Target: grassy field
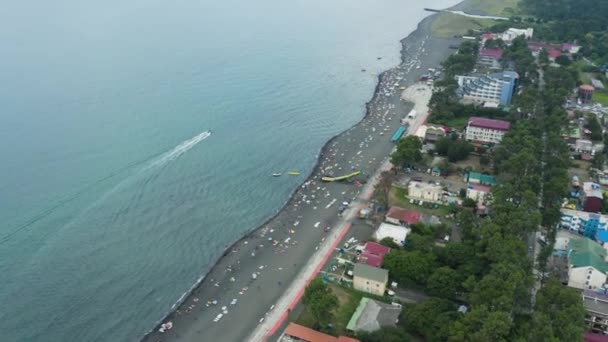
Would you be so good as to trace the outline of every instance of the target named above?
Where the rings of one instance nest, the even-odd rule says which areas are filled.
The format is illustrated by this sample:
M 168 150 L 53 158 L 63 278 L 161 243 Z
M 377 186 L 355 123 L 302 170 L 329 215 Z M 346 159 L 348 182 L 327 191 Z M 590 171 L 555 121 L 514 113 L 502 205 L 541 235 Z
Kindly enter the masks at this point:
M 467 7 L 480 11 L 486 15 L 495 16 L 505 16 L 507 17 L 518 13 L 518 4 L 521 0 L 469 0 Z
M 435 37 L 446 38 L 452 37 L 455 35 L 466 35 L 469 30 L 479 31 L 487 27 L 494 25 L 497 21 L 493 20 L 472 18 L 450 13 L 440 13 L 436 19 L 432 22 L 432 32 Z
M 605 93 L 596 91 L 593 95 L 593 102 L 599 103 L 600 104 L 604 106 L 608 106 L 608 93 Z
M 352 316 L 359 304 L 361 299 L 365 296 L 372 299 L 381 300 L 380 298 L 351 289 L 346 288 L 333 284 L 329 284 L 329 286 L 337 297 L 338 299 L 338 305 L 334 310 L 334 327 L 331 333 L 336 336 L 343 335 L 347 335 L 347 332 L 346 328 Z M 295 322 L 304 326 L 311 327 L 314 325 L 314 319 L 310 311 L 305 308 Z

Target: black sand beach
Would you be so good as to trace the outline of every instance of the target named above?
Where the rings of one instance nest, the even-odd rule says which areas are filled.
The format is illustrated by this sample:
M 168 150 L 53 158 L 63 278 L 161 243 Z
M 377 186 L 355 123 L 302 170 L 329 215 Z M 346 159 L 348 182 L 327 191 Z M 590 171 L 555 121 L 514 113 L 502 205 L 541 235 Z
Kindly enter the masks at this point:
M 401 88 L 414 84 L 429 67 L 437 67 L 446 56 L 453 52 L 449 46 L 459 41 L 455 39 L 440 39 L 431 37 L 431 24 L 435 15 L 422 21 L 416 30 L 402 41 L 402 64 L 380 75 L 378 85 L 365 115 L 358 124 L 330 140 L 322 150 L 318 162 L 311 175 L 295 193 L 283 209 L 272 219 L 230 247 L 209 273 L 205 279 L 164 322 L 172 320 L 173 328 L 162 334 L 155 331 L 144 338 L 145 341 L 245 341 L 266 316 L 286 288 L 296 277 L 310 258 L 332 231 L 326 232 L 324 228 L 330 226 L 333 230 L 342 219 L 338 215 L 338 208 L 342 202 L 352 202 L 357 199 L 361 187 L 354 183 L 321 183 L 320 176 L 330 173 L 341 175 L 360 169 L 364 175 L 356 178 L 363 183 L 366 177 L 375 173 L 388 156 L 395 145 L 389 141 L 392 134 L 399 126 L 400 119 L 406 115 L 413 105 L 400 100 Z M 228 311 L 217 323 L 214 318 L 224 311 Z

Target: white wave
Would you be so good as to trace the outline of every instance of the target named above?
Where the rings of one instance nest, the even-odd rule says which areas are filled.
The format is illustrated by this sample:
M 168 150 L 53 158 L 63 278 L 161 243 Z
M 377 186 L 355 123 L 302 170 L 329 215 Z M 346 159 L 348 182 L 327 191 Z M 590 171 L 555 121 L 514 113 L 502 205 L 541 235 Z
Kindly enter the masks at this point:
M 159 158 L 151 162 L 144 170 L 148 170 L 168 163 L 174 160 L 191 149 L 199 143 L 207 138 L 211 135 L 211 131 L 205 131 L 181 143 L 169 151 L 160 156 Z

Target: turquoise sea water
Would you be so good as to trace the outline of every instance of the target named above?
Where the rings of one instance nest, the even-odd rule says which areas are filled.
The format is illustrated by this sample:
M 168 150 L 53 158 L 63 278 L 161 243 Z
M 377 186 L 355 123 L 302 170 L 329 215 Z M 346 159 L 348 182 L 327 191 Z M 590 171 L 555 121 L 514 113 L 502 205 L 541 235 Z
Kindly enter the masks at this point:
M 274 172 L 299 171 L 308 175 L 324 142 L 357 122 L 364 114 L 364 103 L 371 97 L 378 73 L 398 63 L 400 46 L 398 41 L 411 32 L 426 14 L 422 7 L 447 7 L 457 0 L 430 0 L 423 3 L 406 0 L 342 0 L 178 1 L 140 0 L 92 2 L 61 0 L 45 2 L 22 1 L 5 4 L 0 19 L 0 105 L 0 296 L 2 341 L 137 341 L 209 269 L 226 247 L 277 211 L 303 178 L 268 176 Z

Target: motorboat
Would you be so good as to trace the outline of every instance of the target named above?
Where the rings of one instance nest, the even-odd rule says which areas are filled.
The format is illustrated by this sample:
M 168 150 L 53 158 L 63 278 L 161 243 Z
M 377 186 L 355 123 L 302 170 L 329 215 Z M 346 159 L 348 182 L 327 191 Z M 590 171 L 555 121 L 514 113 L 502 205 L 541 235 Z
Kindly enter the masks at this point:
M 275 177 L 279 177 L 283 174 L 281 173 L 273 173 L 272 176 Z
M 293 176 L 299 176 L 300 174 L 300 172 L 288 172 L 288 175 Z

